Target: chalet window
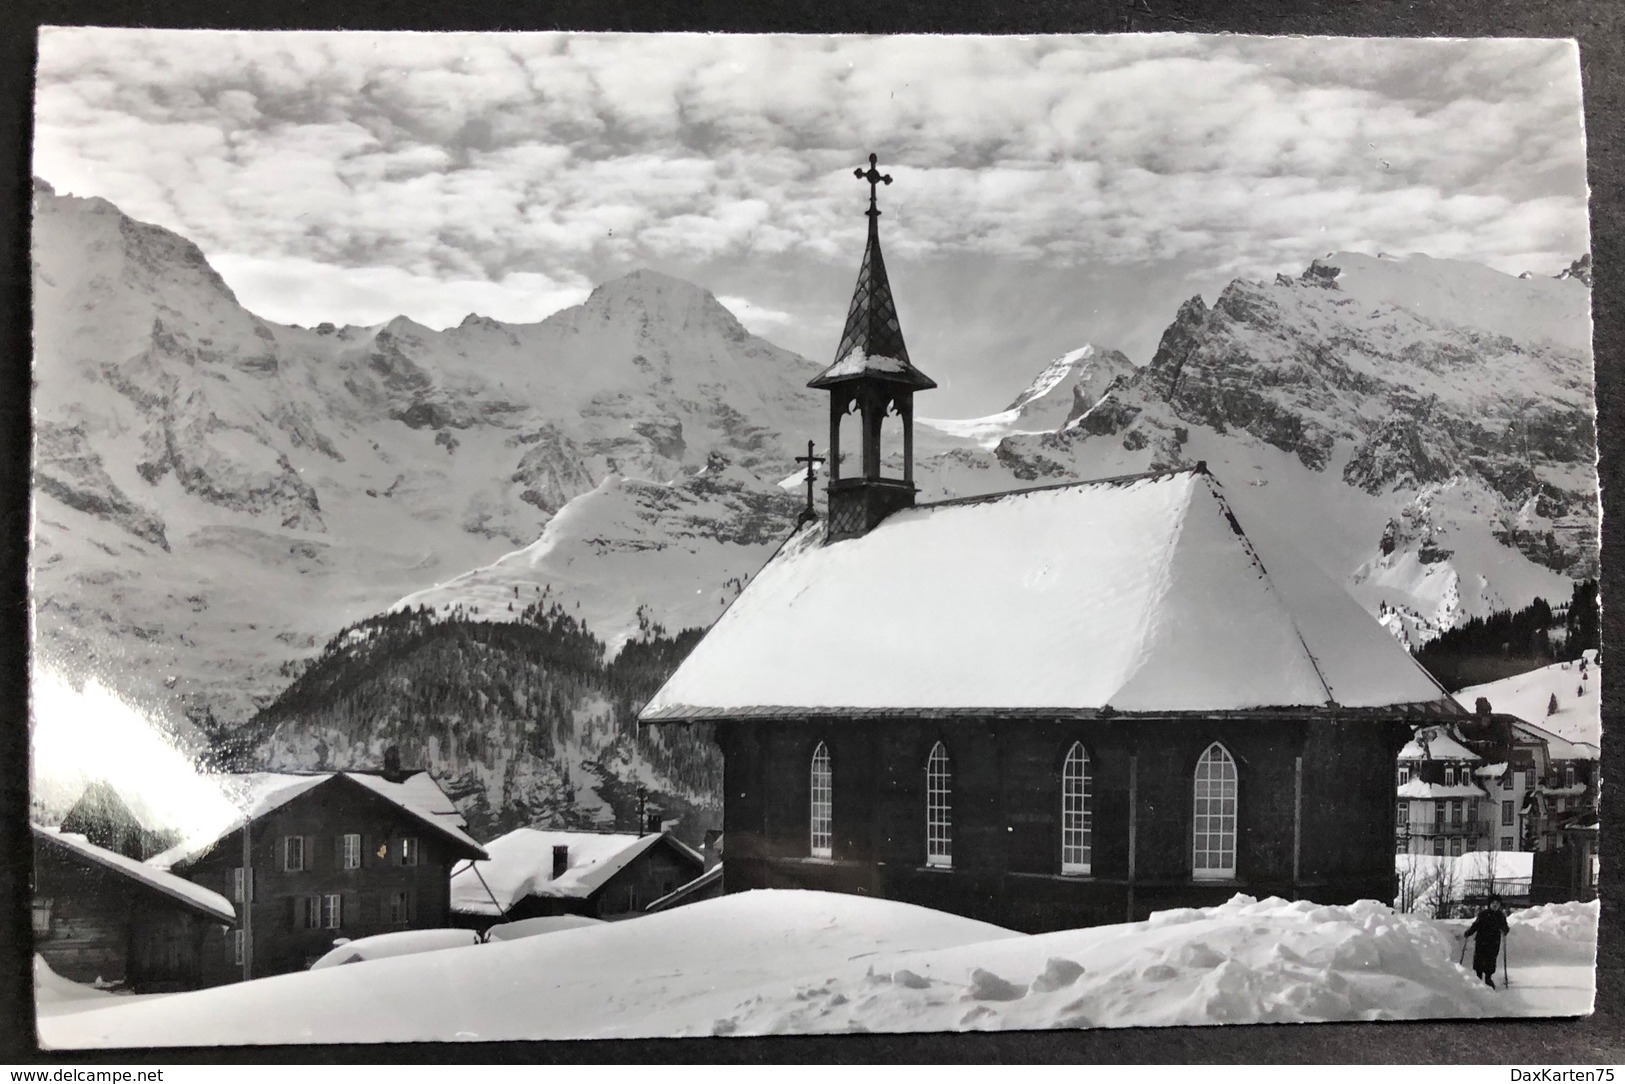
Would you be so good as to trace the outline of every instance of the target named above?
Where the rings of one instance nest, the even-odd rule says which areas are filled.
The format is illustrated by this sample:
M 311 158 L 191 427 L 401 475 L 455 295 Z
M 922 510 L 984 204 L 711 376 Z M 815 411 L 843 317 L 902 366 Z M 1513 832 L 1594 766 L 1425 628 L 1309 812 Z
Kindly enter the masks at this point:
M 49 898 L 37 898 L 33 901 L 32 910 L 32 932 L 37 937 L 47 937 L 51 931 L 51 919 L 54 901 Z
M 1397 803 L 1396 812 L 1396 820 L 1399 825 L 1407 825 L 1408 821 L 1409 803 L 1402 801 Z
M 1062 874 L 1089 874 L 1092 868 L 1092 829 L 1090 805 L 1092 779 L 1088 755 L 1081 743 L 1075 742 L 1068 752 L 1063 765 L 1062 783 L 1061 868 Z
M 1463 851 L 1463 843 L 1461 837 L 1453 837 L 1450 841 L 1450 852 L 1453 857 L 1458 857 L 1462 855 Z
M 1407 844 L 1402 841 L 1396 841 L 1395 850 L 1396 855 L 1401 855 L 1407 853 Z
M 1453 766 L 1447 766 L 1444 770 L 1444 785 L 1455 785 L 1456 781 L 1456 768 Z
M 247 870 L 243 867 L 234 867 L 232 871 L 231 898 L 232 902 L 241 903 L 251 900 L 253 895 L 253 881 L 252 870 Z
M 1525 790 L 1533 790 L 1536 785 L 1536 773 L 1534 767 L 1525 769 Z
M 1503 836 L 1500 840 L 1500 849 L 1503 851 L 1513 851 L 1514 841 L 1512 836 Z
M 1443 856 L 1445 852 L 1444 850 L 1445 842 L 1443 837 L 1435 836 L 1432 842 L 1432 851 L 1435 856 Z
M 1503 772 L 1501 779 L 1501 788 L 1509 790 L 1513 788 L 1513 771 L 1509 768 Z
M 299 926 L 305 929 L 340 929 L 342 924 L 342 897 L 338 894 L 324 894 L 301 897 L 296 900 L 296 916 Z
M 1575 768 L 1573 764 L 1565 766 L 1564 778 L 1566 787 L 1573 787 L 1575 784 Z
M 1401 766 L 1398 768 L 1397 779 L 1399 785 L 1403 785 L 1409 781 L 1410 777 L 1410 770 L 1409 766 Z
M 1512 800 L 1503 800 L 1501 803 L 1501 822 L 1502 826 L 1511 826 L 1514 822 L 1514 804 Z
M 362 867 L 361 850 L 361 834 L 348 833 L 339 837 L 340 868 L 347 870 L 358 869 Z
M 283 839 L 284 872 L 299 872 L 305 870 L 304 855 L 304 840 L 302 836 L 288 836 Z
M 952 864 L 952 768 L 950 758 L 943 744 L 940 740 L 931 748 L 927 765 L 927 843 L 926 864 L 931 867 L 950 868 Z
M 832 779 L 829 755 L 825 743 L 819 742 L 813 753 L 811 765 L 810 830 L 810 854 L 817 858 L 832 858 Z
M 1235 761 L 1221 744 L 1213 743 L 1202 755 L 1197 764 L 1194 777 L 1194 800 L 1193 875 L 1196 879 L 1232 879 L 1236 873 L 1236 839 L 1238 780 Z
M 1463 822 L 1463 801 L 1454 799 L 1451 803 L 1451 823 L 1459 827 Z
M 401 846 L 399 864 L 403 866 L 415 866 L 419 864 L 419 853 L 418 840 L 414 837 L 406 837 L 401 840 Z
M 408 890 L 393 893 L 385 900 L 385 920 L 391 924 L 404 925 L 410 922 L 415 916 L 415 899 L 413 893 Z
M 233 964 L 240 966 L 245 962 L 246 932 L 240 929 L 231 930 L 228 943 L 231 953 Z
M 1442 826 L 1446 820 L 1446 803 L 1441 800 L 1434 801 L 1434 824 Z

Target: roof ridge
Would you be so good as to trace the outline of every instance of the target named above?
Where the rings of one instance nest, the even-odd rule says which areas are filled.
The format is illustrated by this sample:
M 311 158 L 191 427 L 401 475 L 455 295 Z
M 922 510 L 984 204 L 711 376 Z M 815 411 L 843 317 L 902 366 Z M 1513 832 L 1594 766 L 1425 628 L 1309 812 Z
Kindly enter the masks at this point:
M 1204 461 L 1193 466 L 1135 473 L 1092 479 L 1082 479 L 990 493 L 951 498 L 938 501 L 916 503 L 913 507 L 917 509 L 926 509 L 982 503 L 1025 494 L 1095 486 L 1118 485 L 1185 474 L 1210 474 Z
M 1247 553 L 1261 572 L 1270 592 L 1285 615 L 1317 679 L 1325 693 L 1327 706 L 1336 706 L 1338 701 L 1319 659 L 1311 647 L 1300 626 L 1295 611 L 1274 579 L 1223 493 L 1221 485 L 1208 474 L 1210 492 L 1231 524 Z

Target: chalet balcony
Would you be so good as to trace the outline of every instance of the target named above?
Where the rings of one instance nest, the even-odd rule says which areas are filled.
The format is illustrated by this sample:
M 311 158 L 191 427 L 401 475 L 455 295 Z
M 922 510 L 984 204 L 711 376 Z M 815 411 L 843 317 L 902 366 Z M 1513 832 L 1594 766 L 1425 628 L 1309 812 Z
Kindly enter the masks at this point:
M 1468 837 L 1490 833 L 1491 825 L 1489 819 L 1465 818 L 1460 821 L 1434 822 L 1430 821 L 1414 822 L 1399 825 L 1399 833 L 1414 836 L 1464 836 Z

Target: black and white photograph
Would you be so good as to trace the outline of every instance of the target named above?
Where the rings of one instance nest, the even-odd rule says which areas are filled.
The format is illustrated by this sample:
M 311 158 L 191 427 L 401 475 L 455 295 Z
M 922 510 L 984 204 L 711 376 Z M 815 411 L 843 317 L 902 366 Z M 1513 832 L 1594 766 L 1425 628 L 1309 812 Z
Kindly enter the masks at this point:
M 1019 36 L 189 30 L 51 27 L 39 31 L 33 126 L 29 808 L 34 1021 L 44 1050 L 771 1036 L 1587 1017 L 1596 1001 L 1603 665 L 1597 399 L 1592 350 L 1592 249 L 1580 46 L 1567 38 L 1377 38 L 1138 33 Z

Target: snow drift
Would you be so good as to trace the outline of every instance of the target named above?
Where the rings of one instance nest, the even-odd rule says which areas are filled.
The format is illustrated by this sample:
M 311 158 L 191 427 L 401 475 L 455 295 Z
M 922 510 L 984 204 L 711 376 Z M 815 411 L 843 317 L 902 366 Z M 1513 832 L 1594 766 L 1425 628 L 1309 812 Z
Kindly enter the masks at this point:
M 623 922 L 564 929 L 545 936 L 271 978 L 223 988 L 151 998 L 76 1002 L 72 1014 L 41 999 L 41 1040 L 49 1048 L 311 1042 L 359 1042 L 1101 1027 L 1575 1014 L 1589 1011 L 1594 984 L 1588 958 L 1541 959 L 1561 943 L 1594 944 L 1596 905 L 1559 905 L 1514 916 L 1512 940 L 1523 964 L 1555 985 L 1518 992 L 1487 990 L 1459 963 L 1455 929 L 1366 900 L 1346 907 L 1239 896 L 1220 906 L 1159 912 L 1144 922 L 1031 936 L 897 902 L 805 891 L 753 891 Z

